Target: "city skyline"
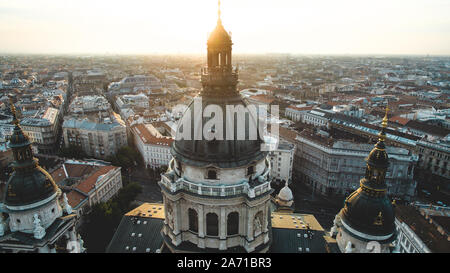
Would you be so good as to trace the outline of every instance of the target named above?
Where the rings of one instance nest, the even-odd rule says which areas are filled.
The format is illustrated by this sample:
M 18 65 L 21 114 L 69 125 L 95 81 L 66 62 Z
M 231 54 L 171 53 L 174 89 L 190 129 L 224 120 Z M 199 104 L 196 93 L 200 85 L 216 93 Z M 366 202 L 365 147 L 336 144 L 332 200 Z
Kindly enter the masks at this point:
M 337 3 L 325 0 L 311 2 L 286 0 L 278 1 L 242 1 L 228 0 L 222 2 L 222 19 L 233 35 L 233 40 L 238 41 L 235 46 L 235 53 L 240 54 L 284 53 L 314 55 L 450 55 L 450 20 L 446 14 L 450 6 L 450 2 L 439 0 L 427 1 L 423 0 L 368 3 L 350 0 Z M 190 54 L 202 54 L 206 47 L 204 40 L 217 18 L 217 1 L 211 0 L 149 2 L 129 1 L 126 5 L 118 1 L 74 1 L 62 3 L 48 0 L 32 1 L 22 0 L 11 2 L 0 0 L 0 35 L 4 38 L 0 50 L 4 54 Z

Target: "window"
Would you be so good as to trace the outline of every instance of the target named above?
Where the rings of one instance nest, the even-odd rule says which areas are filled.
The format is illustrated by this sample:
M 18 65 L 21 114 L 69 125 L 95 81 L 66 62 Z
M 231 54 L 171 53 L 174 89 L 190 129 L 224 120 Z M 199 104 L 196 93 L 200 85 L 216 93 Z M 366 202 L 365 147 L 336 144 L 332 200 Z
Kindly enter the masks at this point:
M 227 235 L 234 235 L 239 233 L 239 216 L 238 212 L 230 212 L 232 213 L 228 214 L 227 221 Z
M 208 170 L 207 175 L 207 179 L 217 179 L 217 174 L 216 170 Z
M 206 216 L 207 231 L 207 235 L 214 236 L 218 236 L 218 218 L 217 214 L 213 213 L 208 213 Z
M 189 230 L 197 233 L 198 231 L 198 215 L 196 211 L 194 209 L 190 208 L 188 209 L 189 225 Z
M 247 175 L 251 175 L 255 173 L 254 168 L 254 166 L 249 166 L 247 169 Z

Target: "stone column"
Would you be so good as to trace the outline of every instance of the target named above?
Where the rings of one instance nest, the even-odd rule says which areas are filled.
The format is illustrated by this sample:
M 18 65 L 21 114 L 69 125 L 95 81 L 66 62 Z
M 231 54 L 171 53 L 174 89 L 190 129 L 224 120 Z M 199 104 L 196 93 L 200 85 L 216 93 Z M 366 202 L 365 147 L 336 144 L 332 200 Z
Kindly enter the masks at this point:
M 173 209 L 173 216 L 172 214 L 173 220 L 173 233 L 175 237 L 173 241 L 172 239 L 173 244 L 177 246 L 177 245 L 181 244 L 182 240 L 181 239 L 180 224 L 181 226 L 181 212 L 179 204 L 179 201 L 177 201 L 172 204 Z
M 198 208 L 198 247 L 201 248 L 205 248 L 205 241 L 204 236 L 205 238 L 205 233 L 204 208 L 202 204 L 199 204 L 197 208 Z
M 225 250 L 226 248 L 226 227 L 227 229 L 226 222 L 226 214 L 225 207 L 221 206 L 223 207 L 220 207 L 220 211 L 219 228 L 220 243 L 219 248 L 221 250 Z
M 178 202 L 175 202 L 172 207 L 173 207 L 173 231 L 174 235 L 178 235 L 180 232 L 179 214 L 179 207 Z
M 247 239 L 248 241 L 252 241 L 254 239 L 253 236 L 253 214 L 252 209 L 248 209 L 247 212 Z

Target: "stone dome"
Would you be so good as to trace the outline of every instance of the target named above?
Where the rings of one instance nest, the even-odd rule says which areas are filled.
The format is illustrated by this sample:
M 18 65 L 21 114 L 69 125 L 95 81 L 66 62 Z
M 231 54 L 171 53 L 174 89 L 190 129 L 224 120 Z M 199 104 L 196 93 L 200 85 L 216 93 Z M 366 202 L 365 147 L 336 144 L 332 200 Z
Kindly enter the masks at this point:
M 225 29 L 222 24 L 220 20 L 219 19 L 217 26 L 209 36 L 207 44 L 209 45 L 207 46 L 224 45 L 231 45 L 232 43 L 231 37 L 227 31 Z
M 12 174 L 7 183 L 4 199 L 4 204 L 8 206 L 24 206 L 33 204 L 46 199 L 54 195 L 58 190 L 58 188 L 50 175 L 44 170 L 38 166 L 31 170 L 24 172 L 18 172 L 16 171 Z
M 374 168 L 384 169 L 388 168 L 389 164 L 389 159 L 388 155 L 386 151 L 386 147 L 384 143 L 380 141 L 376 144 L 374 149 L 370 152 L 368 157 L 366 158 L 366 162 L 371 166 L 376 167 Z
M 354 192 L 346 199 L 344 207 L 339 214 L 344 223 L 348 225 L 352 229 L 364 234 L 372 236 L 378 236 L 385 237 L 385 240 L 394 239 L 395 223 L 394 211 L 391 203 L 386 195 L 376 198 L 375 198 L 365 191 L 361 189 Z
M 194 101 L 191 102 L 178 124 L 176 140 L 173 142 L 171 152 L 176 159 L 189 165 L 201 167 L 211 165 L 222 168 L 233 168 L 243 166 L 262 159 L 267 155 L 267 152 L 261 151 L 261 146 L 264 142 L 258 132 L 255 140 L 249 139 L 249 128 L 248 124 L 257 124 L 256 117 L 247 112 L 245 122 L 245 139 L 238 140 L 238 124 L 236 114 L 234 118 L 235 120 L 232 130 L 233 140 L 226 140 L 227 136 L 227 122 L 233 119 L 231 114 L 226 112 L 226 105 L 236 105 L 247 106 L 248 104 L 237 92 L 234 96 L 215 99 L 204 95 L 201 100 L 201 109 L 196 109 Z M 201 110 L 212 104 L 219 106 L 223 114 L 222 121 L 222 140 L 218 139 L 208 140 L 202 135 L 203 128 L 197 128 L 193 125 L 201 118 L 203 126 L 210 118 L 202 118 Z M 190 132 L 191 139 L 184 139 L 182 135 L 184 128 L 184 124 L 190 124 Z M 200 140 L 195 140 L 196 131 L 201 138 Z M 219 128 L 214 129 L 219 131 Z
M 287 201 L 285 202 L 292 201 L 293 199 L 293 194 L 291 190 L 286 183 L 285 187 L 283 187 L 280 191 L 277 196 L 277 198 L 283 201 Z
M 39 202 L 47 199 L 57 193 L 59 189 L 50 175 L 38 165 L 37 159 L 33 157 L 30 140 L 28 138 L 23 132 L 19 125 L 17 120 L 15 118 L 15 128 L 9 144 L 13 151 L 14 161 L 11 165 L 14 169 L 14 171 L 7 182 L 6 189 L 4 196 L 4 204 L 7 206 L 28 206 L 34 204 L 39 204 Z

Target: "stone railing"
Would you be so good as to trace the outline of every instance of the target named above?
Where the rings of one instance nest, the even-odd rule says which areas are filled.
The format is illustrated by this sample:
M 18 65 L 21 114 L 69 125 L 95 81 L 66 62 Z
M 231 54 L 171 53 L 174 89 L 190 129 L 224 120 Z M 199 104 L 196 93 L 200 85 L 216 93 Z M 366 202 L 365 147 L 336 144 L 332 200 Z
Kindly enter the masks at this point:
M 171 167 L 172 167 L 172 161 L 169 165 L 169 171 L 161 175 L 161 179 L 160 183 L 166 187 L 170 192 L 174 193 L 180 190 L 183 190 L 205 196 L 219 196 L 217 197 L 233 196 L 241 194 L 246 194 L 250 198 L 254 198 L 271 190 L 269 177 L 270 169 L 266 168 L 265 172 L 257 177 L 258 184 L 252 187 L 250 185 L 248 180 L 244 180 L 240 183 L 231 185 L 219 184 L 221 185 L 206 185 L 206 184 L 190 182 L 183 178 L 176 175 Z

